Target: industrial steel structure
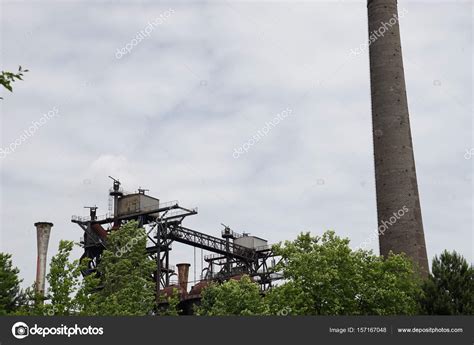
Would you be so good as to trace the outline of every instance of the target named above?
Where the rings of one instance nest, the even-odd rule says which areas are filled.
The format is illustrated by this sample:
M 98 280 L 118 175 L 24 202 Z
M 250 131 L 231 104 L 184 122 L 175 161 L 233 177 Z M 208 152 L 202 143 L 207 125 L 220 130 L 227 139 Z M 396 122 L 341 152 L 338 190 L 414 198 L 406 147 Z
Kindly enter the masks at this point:
M 156 263 L 156 270 L 154 276 L 156 283 L 156 294 L 157 298 L 171 286 L 180 288 L 182 300 L 199 298 L 199 293 L 187 293 L 189 264 L 178 264 L 178 275 L 179 285 L 173 285 L 171 277 L 177 273 L 170 264 L 170 251 L 173 242 L 178 242 L 213 253 L 204 257 L 207 266 L 201 273 L 202 281 L 192 288 L 201 287 L 212 281 L 224 281 L 232 278 L 237 279 L 244 274 L 248 275 L 256 282 L 260 284 L 262 291 L 266 290 L 271 287 L 274 281 L 283 277 L 274 270 L 276 256 L 266 240 L 247 234 L 238 234 L 225 225 L 221 233 L 221 239 L 183 226 L 183 222 L 188 216 L 197 215 L 197 208 L 184 208 L 176 201 L 161 203 L 159 199 L 147 195 L 145 189 L 139 189 L 137 193 L 127 193 L 122 190 L 119 180 L 110 177 L 113 181 L 113 185 L 109 192 L 111 199 L 109 208 L 112 212 L 97 217 L 97 206 L 87 207 L 90 211 L 90 215 L 85 217 L 73 216 L 71 221 L 77 224 L 85 232 L 82 242 L 84 250 L 81 260 L 88 259 L 88 270 L 83 274 L 89 274 L 95 270 L 100 261 L 103 250 L 107 247 L 107 236 L 112 231 L 118 231 L 123 223 L 132 220 L 137 221 L 140 227 L 144 227 L 147 234 L 147 253 Z

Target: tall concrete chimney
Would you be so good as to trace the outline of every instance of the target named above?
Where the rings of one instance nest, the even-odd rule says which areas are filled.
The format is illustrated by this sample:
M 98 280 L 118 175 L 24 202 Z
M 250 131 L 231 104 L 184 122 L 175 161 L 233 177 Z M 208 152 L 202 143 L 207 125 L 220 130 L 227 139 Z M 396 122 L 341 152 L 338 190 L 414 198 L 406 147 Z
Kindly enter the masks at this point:
M 179 263 L 181 264 L 177 264 L 176 266 L 178 270 L 178 282 L 179 286 L 183 288 L 184 291 L 187 291 L 188 280 L 189 270 L 190 264 L 188 263 Z
M 38 294 L 44 295 L 45 285 L 46 266 L 47 260 L 47 254 L 50 235 L 51 229 L 54 223 L 44 222 L 38 222 L 34 224 L 37 230 L 37 261 L 36 284 L 36 290 Z
M 422 276 L 426 276 L 429 272 L 415 165 L 406 92 L 399 26 L 399 17 L 397 9 L 397 0 L 368 0 L 368 18 L 370 49 L 370 70 L 375 171 L 380 254 L 386 257 L 390 251 L 397 253 L 405 252 L 420 268 Z

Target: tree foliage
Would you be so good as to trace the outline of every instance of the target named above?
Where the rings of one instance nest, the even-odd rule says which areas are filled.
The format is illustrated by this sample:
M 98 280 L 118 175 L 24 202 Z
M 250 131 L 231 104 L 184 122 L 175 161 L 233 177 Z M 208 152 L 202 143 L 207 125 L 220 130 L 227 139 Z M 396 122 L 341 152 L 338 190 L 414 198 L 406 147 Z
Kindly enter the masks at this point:
M 79 304 L 83 306 L 82 314 L 91 315 L 147 315 L 152 313 L 155 305 L 155 285 L 152 276 L 156 264 L 148 256 L 145 250 L 146 246 L 146 234 L 144 228 L 139 228 L 137 222 L 129 222 L 117 231 L 113 231 L 108 237 L 107 248 L 103 253 L 102 258 L 98 266 L 97 276 L 92 276 L 87 279 L 79 295 L 82 300 Z
M 20 290 L 20 283 L 21 281 L 18 276 L 19 272 L 18 268 L 14 267 L 13 266 L 10 254 L 0 253 L 0 315 L 8 314 L 14 312 L 17 308 L 19 301 L 21 297 Z
M 308 303 L 311 299 L 310 294 L 302 289 L 301 286 L 292 281 L 289 281 L 281 285 L 273 288 L 268 291 L 265 297 L 265 301 L 267 305 L 269 315 L 277 315 L 281 316 L 292 315 L 313 315 L 313 310 L 312 305 Z
M 417 302 L 420 292 L 420 284 L 411 261 L 402 255 L 391 255 L 385 260 L 369 251 L 359 250 L 353 252 L 349 246 L 349 240 L 339 238 L 331 230 L 318 237 L 313 237 L 308 233 L 299 235 L 295 241 L 288 241 L 275 247 L 275 251 L 283 257 L 280 267 L 287 282 L 271 291 L 268 297 L 273 312 L 284 307 L 296 314 L 311 315 L 373 315 L 416 314 L 419 310 Z
M 19 297 L 18 307 L 14 313 L 11 314 L 15 315 L 40 316 L 51 314 L 51 309 L 44 305 L 45 297 L 37 292 L 35 283 L 20 293 L 20 299 Z
M 239 280 L 230 280 L 219 285 L 213 284 L 203 290 L 201 305 L 197 309 L 197 315 L 203 315 L 213 316 L 220 315 L 262 315 L 267 313 L 267 308 L 260 294 L 258 285 L 250 280 L 249 276 L 244 276 Z
M 47 275 L 47 279 L 49 284 L 48 293 L 48 297 L 50 300 L 50 304 L 46 306 L 46 313 L 49 315 L 69 315 L 74 314 L 77 309 L 76 302 L 74 297 L 79 288 L 80 279 L 80 273 L 78 260 L 71 262 L 70 259 L 70 254 L 73 248 L 74 244 L 72 241 L 60 241 L 58 253 L 51 260 L 49 273 Z
M 17 80 L 22 80 L 23 74 L 24 72 L 28 72 L 28 70 L 23 70 L 21 66 L 19 66 L 18 72 L 15 73 L 7 71 L 1 71 L 0 74 L 0 85 L 1 85 L 11 92 L 13 91 L 12 84 L 14 82 Z M 1 97 L 0 97 L 1 100 L 3 98 Z
M 163 295 L 159 298 L 162 303 L 158 309 L 157 311 L 157 315 L 164 316 L 179 316 L 182 311 L 179 306 L 180 301 L 180 297 L 179 290 L 175 288 L 174 288 L 171 296 L 165 296 Z
M 472 265 L 469 265 L 465 258 L 454 251 L 452 252 L 445 251 L 438 257 L 436 255 L 432 262 L 432 272 L 427 280 L 423 285 L 424 296 L 421 301 L 421 304 L 425 313 L 439 315 L 474 315 L 474 269 Z

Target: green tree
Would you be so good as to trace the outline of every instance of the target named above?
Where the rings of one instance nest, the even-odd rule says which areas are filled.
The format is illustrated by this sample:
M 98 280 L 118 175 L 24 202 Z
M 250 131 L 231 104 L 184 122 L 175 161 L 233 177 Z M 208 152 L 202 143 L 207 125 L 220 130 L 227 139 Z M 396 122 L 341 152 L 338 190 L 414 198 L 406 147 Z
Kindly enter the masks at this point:
M 70 262 L 70 255 L 74 245 L 73 241 L 60 241 L 58 253 L 51 259 L 50 268 L 47 278 L 49 284 L 48 295 L 48 299 L 50 299 L 50 304 L 45 306 L 47 315 L 70 315 L 75 313 L 77 308 L 75 299 L 75 295 L 79 288 L 79 284 L 80 272 L 78 260 Z
M 262 315 L 267 314 L 267 307 L 260 293 L 258 285 L 252 281 L 248 276 L 244 276 L 239 280 L 229 280 L 221 284 L 213 284 L 204 289 L 202 295 L 201 304 L 197 309 L 197 315 L 203 315 L 213 316 L 224 315 Z
M 20 290 L 20 283 L 21 281 L 18 276 L 19 272 L 18 268 L 14 267 L 11 260 L 11 254 L 0 253 L 0 315 L 4 315 L 9 314 L 13 312 L 17 309 L 19 301 L 21 297 Z
M 10 72 L 6 71 L 1 71 L 0 74 L 0 85 L 1 85 L 11 92 L 13 91 L 12 84 L 14 82 L 17 80 L 22 80 L 23 74 L 24 72 L 28 72 L 28 70 L 23 70 L 21 66 L 19 66 L 19 69 L 17 73 Z M 4 99 L 1 96 L 0 99 Z
M 385 260 L 369 251 L 352 251 L 349 245 L 349 240 L 339 238 L 331 230 L 318 237 L 313 237 L 308 233 L 300 235 L 295 241 L 277 245 L 274 249 L 283 258 L 280 267 L 287 282 L 276 288 L 268 294 L 267 299 L 272 313 L 285 309 L 295 314 L 312 315 L 376 315 L 417 314 L 419 310 L 417 301 L 420 293 L 420 282 L 415 273 L 412 263 L 403 255 L 391 255 Z
M 84 285 L 80 290 L 78 304 L 84 307 L 82 314 L 93 315 L 149 315 L 155 307 L 155 284 L 152 278 L 155 267 L 154 261 L 149 258 L 145 250 L 147 237 L 144 229 L 138 227 L 138 222 L 129 222 L 118 230 L 110 233 L 107 242 L 107 248 L 103 253 L 102 258 L 98 266 L 97 276 L 92 276 L 85 280 Z
M 48 310 L 44 303 L 45 297 L 37 292 L 35 284 L 20 292 L 20 296 L 17 309 L 14 314 L 15 315 L 37 316 L 41 316 L 46 315 Z
M 175 288 L 174 288 L 171 296 L 160 296 L 160 301 L 163 302 L 159 307 L 157 313 L 157 315 L 164 316 L 178 316 L 183 311 L 179 308 L 180 298 L 179 290 Z
M 292 281 L 289 281 L 281 285 L 274 287 L 268 291 L 265 297 L 265 302 L 268 307 L 269 314 L 282 316 L 291 315 L 312 315 L 313 311 L 312 304 L 307 302 L 311 300 L 311 295 L 299 285 Z
M 424 282 L 423 287 L 424 295 L 421 300 L 422 307 L 425 313 L 437 315 L 474 315 L 474 269 L 472 265 L 469 265 L 465 258 L 454 251 L 452 252 L 445 251 L 438 257 L 436 255 L 432 262 L 432 272 L 427 281 Z

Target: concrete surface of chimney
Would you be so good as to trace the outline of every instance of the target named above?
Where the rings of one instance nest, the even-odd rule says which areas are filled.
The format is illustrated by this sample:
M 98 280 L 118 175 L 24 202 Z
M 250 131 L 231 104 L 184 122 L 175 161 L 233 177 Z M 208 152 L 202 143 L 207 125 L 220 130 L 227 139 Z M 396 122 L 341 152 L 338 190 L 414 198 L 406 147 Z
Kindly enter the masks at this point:
M 36 290 L 38 294 L 44 295 L 45 285 L 46 265 L 47 261 L 47 254 L 50 235 L 51 229 L 54 223 L 46 222 L 38 222 L 34 224 L 37 230 L 37 260 L 36 283 Z

